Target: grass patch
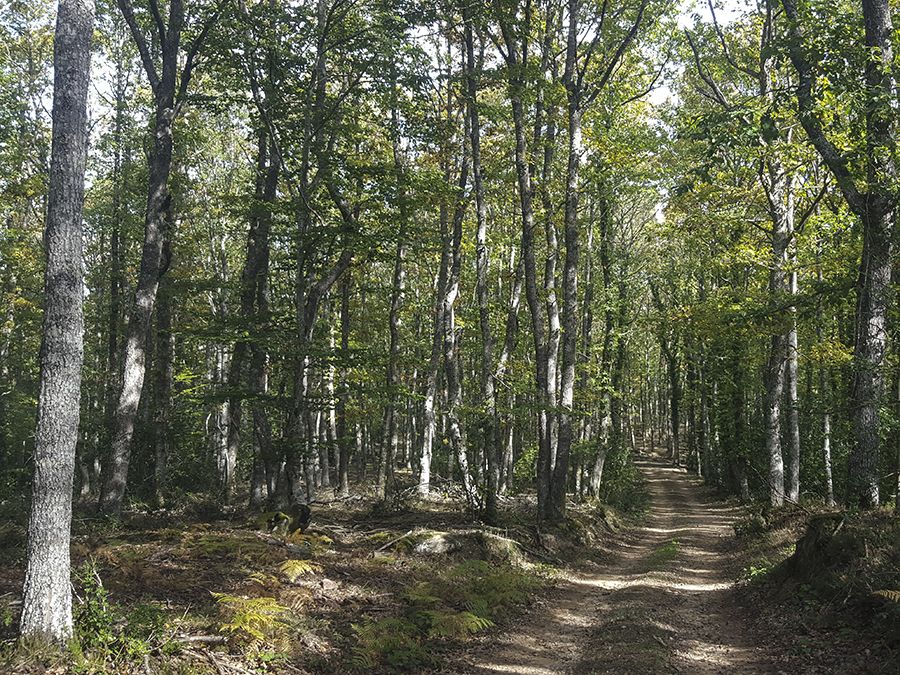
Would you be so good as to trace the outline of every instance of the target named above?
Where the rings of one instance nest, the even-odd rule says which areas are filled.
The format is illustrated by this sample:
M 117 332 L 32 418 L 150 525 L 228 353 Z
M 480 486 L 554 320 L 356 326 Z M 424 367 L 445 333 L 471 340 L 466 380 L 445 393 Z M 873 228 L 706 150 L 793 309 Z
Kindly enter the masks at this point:
M 681 544 L 676 540 L 671 540 L 656 548 L 650 555 L 648 559 L 651 566 L 655 568 L 663 566 L 677 558 L 681 550 Z

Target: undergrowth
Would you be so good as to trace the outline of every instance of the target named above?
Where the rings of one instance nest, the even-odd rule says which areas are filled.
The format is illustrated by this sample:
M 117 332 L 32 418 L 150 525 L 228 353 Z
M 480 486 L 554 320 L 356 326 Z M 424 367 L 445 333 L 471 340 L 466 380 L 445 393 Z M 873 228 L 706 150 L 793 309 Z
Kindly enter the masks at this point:
M 533 591 L 545 583 L 545 579 L 537 573 L 496 565 L 480 560 L 467 560 L 438 575 L 433 580 L 414 583 L 405 590 L 400 616 L 362 622 L 353 626 L 357 641 L 352 662 L 356 669 L 407 672 L 435 665 L 437 652 L 442 644 L 448 641 L 459 641 L 494 626 L 497 621 L 515 607 L 525 604 Z

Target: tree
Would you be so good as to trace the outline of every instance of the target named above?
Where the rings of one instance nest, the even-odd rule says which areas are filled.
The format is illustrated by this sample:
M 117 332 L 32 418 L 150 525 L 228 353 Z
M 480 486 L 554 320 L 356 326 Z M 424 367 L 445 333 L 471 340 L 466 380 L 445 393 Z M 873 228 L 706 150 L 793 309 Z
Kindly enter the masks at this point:
M 167 214 L 170 208 L 169 177 L 172 167 L 174 122 L 184 105 L 196 62 L 209 31 L 218 17 L 218 10 L 211 13 L 187 47 L 183 66 L 179 68 L 182 33 L 185 27 L 185 11 L 183 0 L 170 0 L 166 23 L 155 0 L 149 0 L 153 21 L 153 42 L 159 45 L 159 68 L 144 31 L 135 15 L 132 0 L 118 0 L 118 5 L 136 44 L 153 94 L 154 108 L 153 143 L 148 162 L 148 191 L 140 269 L 125 336 L 121 391 L 118 398 L 108 463 L 99 506 L 101 513 L 116 515 L 121 509 L 126 487 L 135 422 L 144 384 L 147 336 L 161 276 L 164 272 L 163 255 Z
M 83 308 L 82 212 L 85 168 L 88 141 L 87 104 L 94 6 L 83 0 L 59 0 L 54 49 L 54 70 L 53 127 L 47 219 L 45 238 L 47 261 L 45 269 L 43 335 L 41 350 L 41 381 L 35 447 L 35 460 L 21 628 L 22 637 L 63 643 L 72 635 L 72 606 L 69 545 L 72 508 L 72 489 L 79 422 L 84 329 Z
M 812 19 L 809 7 L 796 0 L 781 0 L 790 25 L 789 55 L 798 76 L 797 95 L 799 120 L 811 142 L 833 175 L 846 202 L 862 223 L 863 243 L 857 286 L 851 416 L 855 441 L 849 464 L 848 502 L 871 508 L 879 505 L 878 465 L 880 444 L 879 405 L 883 390 L 883 365 L 887 342 L 887 311 L 892 298 L 891 269 L 894 219 L 897 206 L 897 179 L 896 138 L 898 123 L 896 115 L 892 12 L 888 0 L 862 0 L 865 50 L 854 61 L 855 72 L 847 74 L 861 79 L 862 91 L 864 148 L 861 167 L 831 140 L 822 118 L 818 101 L 817 70 L 808 52 Z

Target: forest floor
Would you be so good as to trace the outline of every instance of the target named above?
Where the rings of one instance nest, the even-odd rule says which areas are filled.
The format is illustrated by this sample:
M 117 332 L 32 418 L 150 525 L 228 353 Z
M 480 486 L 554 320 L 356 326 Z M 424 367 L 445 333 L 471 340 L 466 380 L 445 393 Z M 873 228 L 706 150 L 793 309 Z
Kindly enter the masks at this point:
M 683 673 L 697 675 L 733 673 L 774 674 L 900 673 L 896 635 L 892 636 L 893 607 L 888 607 L 890 621 L 871 621 L 872 607 L 863 608 L 864 618 L 845 603 L 843 616 L 816 601 L 797 600 L 798 583 L 771 578 L 759 583 L 747 583 L 747 569 L 758 571 L 760 578 L 779 568 L 777 563 L 759 562 L 763 550 L 770 560 L 787 559 L 808 517 L 794 518 L 801 526 L 776 530 L 777 536 L 736 537 L 736 527 L 746 516 L 746 507 L 720 500 L 696 478 L 656 457 L 638 460 L 651 499 L 646 520 L 606 547 L 615 552 L 602 562 L 573 567 L 563 574 L 551 595 L 512 631 L 468 654 L 462 662 L 444 672 L 462 675 L 513 673 L 518 675 Z
M 261 531 L 259 515 L 202 501 L 167 510 L 133 510 L 123 521 L 109 523 L 87 515 L 77 518 L 72 550 L 76 573 L 78 648 L 67 656 L 19 653 L 14 646 L 24 555 L 24 514 L 0 525 L 0 672 L 225 675 L 255 673 L 439 673 L 443 675 L 542 675 L 770 673 L 775 674 L 899 673 L 900 605 L 874 596 L 872 590 L 900 588 L 900 521 L 885 512 L 863 517 L 827 512 L 821 516 L 835 548 L 818 555 L 831 568 L 810 567 L 805 578 L 789 565 L 797 541 L 817 515 L 802 507 L 767 513 L 720 499 L 698 479 L 660 458 L 642 457 L 636 462 L 644 479 L 633 498 L 643 515 L 624 526 L 613 509 L 601 504 L 573 504 L 566 523 L 552 527 L 535 522 L 533 494 L 504 497 L 501 528 L 474 522 L 448 486 L 428 500 L 418 500 L 410 490 L 397 491 L 389 504 L 377 504 L 365 495 L 315 506 L 312 527 L 304 535 L 282 536 Z M 824 602 L 808 577 L 827 579 Z

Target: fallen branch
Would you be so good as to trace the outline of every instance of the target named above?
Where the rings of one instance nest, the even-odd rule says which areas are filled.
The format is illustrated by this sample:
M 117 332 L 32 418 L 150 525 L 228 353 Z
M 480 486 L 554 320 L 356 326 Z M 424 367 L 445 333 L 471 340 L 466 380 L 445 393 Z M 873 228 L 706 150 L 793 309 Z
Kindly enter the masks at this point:
M 197 644 L 222 645 L 227 643 L 227 638 L 219 635 L 180 635 L 175 638 L 179 643 L 188 644 Z
M 373 556 L 377 553 L 382 551 L 413 534 L 414 530 L 410 530 L 403 535 L 392 540 L 388 542 L 382 546 L 374 550 L 371 555 Z

